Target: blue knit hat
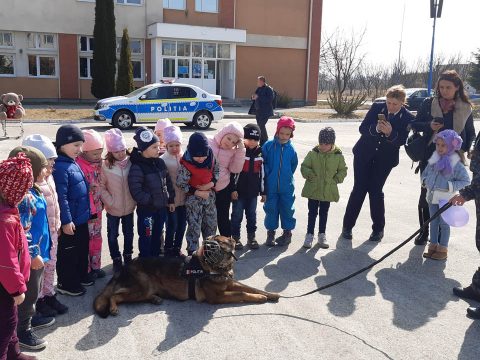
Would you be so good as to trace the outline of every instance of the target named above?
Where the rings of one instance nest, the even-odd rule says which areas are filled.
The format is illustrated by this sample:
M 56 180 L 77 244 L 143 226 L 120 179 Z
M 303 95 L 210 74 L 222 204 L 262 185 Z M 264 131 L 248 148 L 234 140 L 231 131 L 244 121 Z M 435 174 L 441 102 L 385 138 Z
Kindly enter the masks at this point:
M 195 132 L 190 136 L 187 148 L 189 153 L 193 157 L 201 157 L 208 156 L 209 150 L 209 145 L 207 137 L 202 133 L 200 132 Z

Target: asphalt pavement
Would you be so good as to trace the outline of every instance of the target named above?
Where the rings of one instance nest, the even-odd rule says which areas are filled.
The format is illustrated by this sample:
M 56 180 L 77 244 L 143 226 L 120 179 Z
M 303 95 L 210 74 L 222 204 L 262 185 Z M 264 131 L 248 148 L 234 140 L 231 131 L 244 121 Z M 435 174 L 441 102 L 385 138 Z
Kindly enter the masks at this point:
M 460 284 L 468 285 L 479 263 L 479 255 L 474 243 L 475 215 L 473 203 L 467 203 L 471 223 L 463 228 L 452 229 L 448 261 L 440 262 L 422 259 L 423 247 L 410 243 L 374 268 L 342 284 L 309 296 L 260 305 L 213 305 L 165 300 L 162 305 L 142 304 L 121 304 L 119 316 L 102 319 L 92 313 L 93 298 L 107 282 L 112 270 L 107 247 L 105 221 L 103 229 L 104 241 L 102 265 L 109 275 L 89 288 L 85 296 L 78 298 L 59 296 L 60 300 L 70 307 L 69 313 L 58 317 L 55 325 L 37 332 L 50 343 L 44 351 L 34 353 L 42 359 L 225 359 L 480 359 L 480 323 L 464 316 L 470 303 L 452 296 L 452 288 Z M 317 247 L 307 250 L 302 248 L 307 222 L 307 200 L 300 196 L 303 182 L 298 168 L 296 175 L 296 210 L 297 226 L 289 248 L 261 246 L 257 251 L 241 250 L 236 267 L 236 277 L 249 285 L 288 295 L 301 294 L 351 273 L 377 259 L 408 237 L 417 227 L 417 200 L 419 193 L 419 178 L 412 170 L 410 162 L 402 149 L 400 165 L 392 171 L 385 187 L 386 217 L 385 239 L 378 244 L 367 241 L 372 228 L 367 198 L 355 229 L 353 241 L 338 240 L 344 211 L 353 183 L 352 148 L 359 136 L 357 123 L 337 123 L 319 124 L 299 123 L 293 140 L 301 162 L 309 150 L 316 144 L 320 127 L 332 125 L 337 133 L 337 144 L 343 149 L 349 170 L 345 183 L 340 186 L 341 200 L 331 206 L 327 232 L 330 249 L 324 250 Z M 58 123 L 46 124 L 25 124 L 26 134 L 41 133 L 54 138 Z M 0 140 L 0 157 L 5 158 L 13 147 L 20 144 L 20 140 Z M 263 225 L 264 213 L 259 203 L 257 238 L 262 245 L 266 235 Z M 103 132 L 111 127 L 98 123 L 85 123 L 78 126 Z M 276 120 L 271 120 L 268 125 L 269 134 L 273 136 Z M 215 123 L 207 133 L 212 135 L 223 123 Z M 181 126 L 186 140 L 193 129 Z M 129 145 L 133 145 L 133 130 L 126 133 Z M 238 120 L 243 125 L 253 120 Z

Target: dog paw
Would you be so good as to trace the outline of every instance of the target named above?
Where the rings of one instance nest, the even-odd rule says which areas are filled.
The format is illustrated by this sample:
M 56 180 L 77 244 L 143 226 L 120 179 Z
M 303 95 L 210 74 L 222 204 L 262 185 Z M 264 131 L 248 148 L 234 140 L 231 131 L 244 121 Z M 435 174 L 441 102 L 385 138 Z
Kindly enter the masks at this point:
M 118 308 L 111 308 L 110 310 L 110 314 L 113 316 L 116 316 L 120 313 L 119 312 Z
M 153 296 L 151 300 L 151 303 L 156 305 L 160 305 L 163 301 L 163 299 L 157 296 Z
M 268 296 L 268 301 L 273 302 L 278 302 L 280 297 L 280 294 L 276 293 L 270 293 Z

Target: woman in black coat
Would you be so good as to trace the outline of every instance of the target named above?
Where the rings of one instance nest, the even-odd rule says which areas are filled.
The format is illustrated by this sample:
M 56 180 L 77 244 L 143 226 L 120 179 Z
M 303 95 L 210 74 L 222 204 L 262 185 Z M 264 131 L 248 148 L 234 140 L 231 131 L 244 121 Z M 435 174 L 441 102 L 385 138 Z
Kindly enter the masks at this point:
M 453 129 L 463 138 L 462 151 L 468 153 L 475 138 L 475 131 L 472 113 L 472 106 L 465 93 L 463 82 L 455 70 L 448 70 L 441 74 L 436 87 L 435 96 L 425 99 L 418 112 L 414 121 L 411 126 L 416 131 L 422 132 L 425 137 L 429 142 L 424 156 L 417 169 L 421 173 L 428 164 L 428 160 L 435 150 L 435 145 L 431 139 L 439 132 L 446 129 Z M 419 222 L 421 227 L 430 217 L 428 205 L 426 201 L 426 190 L 422 186 L 418 206 Z M 426 245 L 429 236 L 428 227 L 419 234 L 415 240 L 415 245 Z
M 397 84 L 386 91 L 386 103 L 373 104 L 359 128 L 361 136 L 353 149 L 354 157 L 354 186 L 348 202 L 343 221 L 342 238 L 352 240 L 352 230 L 355 225 L 367 193 L 369 194 L 371 219 L 373 223 L 372 227 L 373 231 L 369 240 L 374 241 L 381 241 L 384 235 L 385 219 L 385 212 L 383 187 L 392 169 L 399 164 L 399 148 L 405 144 L 408 134 L 408 127 L 415 117 L 403 106 L 405 101 L 406 94 L 403 86 Z

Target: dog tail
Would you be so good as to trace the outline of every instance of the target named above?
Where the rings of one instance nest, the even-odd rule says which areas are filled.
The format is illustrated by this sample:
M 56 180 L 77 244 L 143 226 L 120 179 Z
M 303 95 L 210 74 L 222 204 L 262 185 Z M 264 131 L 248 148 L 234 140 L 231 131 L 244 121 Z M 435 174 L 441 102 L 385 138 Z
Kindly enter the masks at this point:
M 110 299 L 113 294 L 115 286 L 116 280 L 115 275 L 109 282 L 104 289 L 95 299 L 93 304 L 94 310 L 100 317 L 105 318 L 109 317 L 110 311 Z

